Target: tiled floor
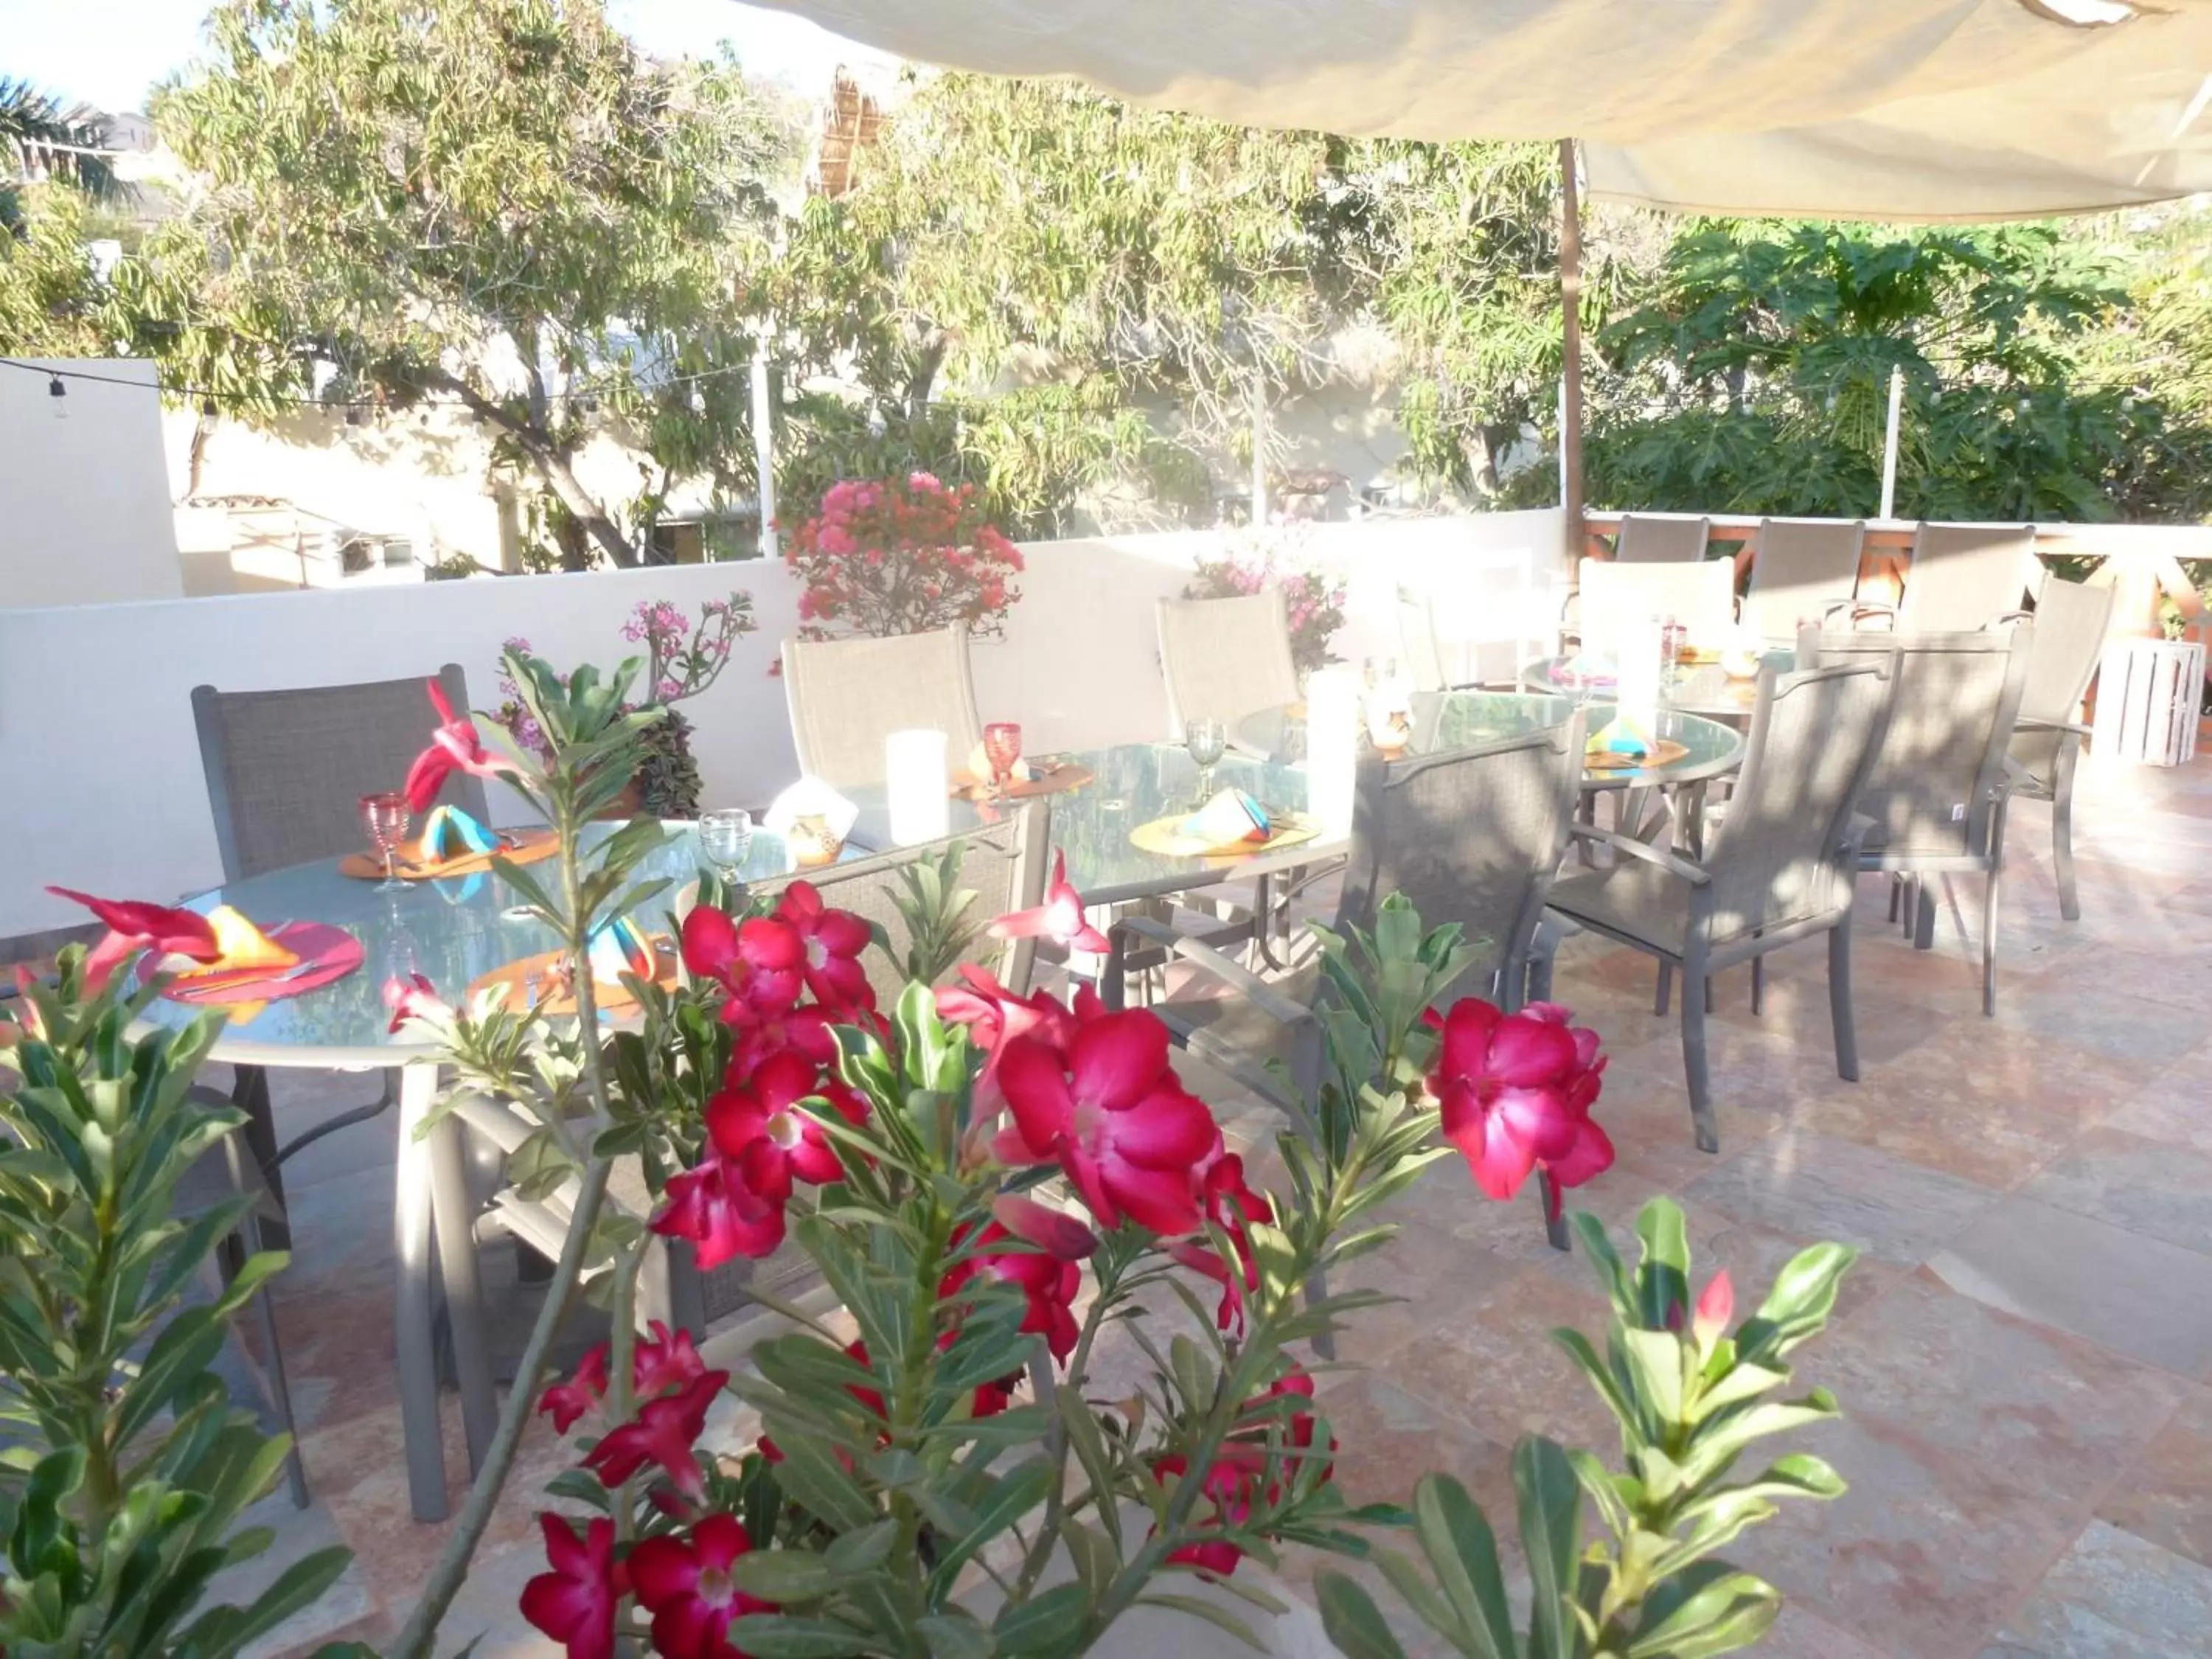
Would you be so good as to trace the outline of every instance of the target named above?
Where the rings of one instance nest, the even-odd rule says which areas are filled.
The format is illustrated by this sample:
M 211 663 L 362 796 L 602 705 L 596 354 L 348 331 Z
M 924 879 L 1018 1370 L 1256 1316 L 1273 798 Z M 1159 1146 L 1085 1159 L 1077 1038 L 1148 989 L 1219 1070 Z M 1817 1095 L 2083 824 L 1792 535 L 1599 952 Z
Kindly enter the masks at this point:
M 2083 778 L 2081 923 L 2058 921 L 2043 808 L 2015 811 L 1996 1019 L 1980 1017 L 1972 954 L 1981 894 L 1962 881 L 1934 953 L 1912 952 L 1883 923 L 1880 884 L 1863 888 L 1856 965 L 1863 1079 L 1834 1076 L 1820 950 L 1778 958 L 1763 1018 L 1751 1016 L 1743 975 L 1720 984 L 1712 1063 L 1724 1140 L 1717 1158 L 1692 1146 L 1674 1024 L 1651 1015 L 1649 965 L 1623 951 L 1571 949 L 1558 993 L 1605 1036 L 1613 1058 L 1599 1111 L 1620 1150 L 1618 1165 L 1577 1199 L 1614 1224 L 1659 1191 L 1683 1199 L 1702 1263 L 1759 1284 L 1800 1244 L 1832 1237 L 1863 1248 L 1831 1334 L 1805 1354 L 1802 1374 L 1838 1395 L 1845 1420 L 1804 1437 L 1852 1483 L 1837 1504 L 1794 1506 L 1735 1552 L 1785 1591 L 1790 1609 L 1764 1651 L 1789 1659 L 2120 1659 L 2212 1652 L 2212 763 L 2173 774 L 2093 769 Z M 1343 1445 L 1337 1472 L 1354 1498 L 1402 1498 L 1420 1471 L 1447 1468 L 1510 1512 L 1507 1449 L 1532 1429 L 1610 1449 L 1606 1418 L 1544 1335 L 1561 1322 L 1595 1327 L 1602 1308 L 1583 1264 L 1545 1248 L 1533 1203 L 1488 1206 L 1450 1162 L 1401 1200 L 1403 1237 L 1361 1271 L 1412 1300 L 1367 1314 L 1346 1348 L 1365 1368 L 1326 1379 L 1325 1407 Z M 443 1530 L 409 1521 L 390 1364 L 389 1119 L 322 1143 L 288 1171 L 298 1255 L 277 1289 L 315 1508 L 283 1523 L 284 1553 L 339 1537 L 358 1553 L 339 1595 L 283 1632 L 283 1645 L 386 1630 L 404 1610 Z M 482 1655 L 542 1648 L 514 1613 L 515 1592 L 538 1565 L 530 1496 L 559 1462 L 555 1443 L 537 1431 L 441 1647 L 489 1632 Z M 286 1083 L 287 1129 L 360 1094 L 361 1081 Z

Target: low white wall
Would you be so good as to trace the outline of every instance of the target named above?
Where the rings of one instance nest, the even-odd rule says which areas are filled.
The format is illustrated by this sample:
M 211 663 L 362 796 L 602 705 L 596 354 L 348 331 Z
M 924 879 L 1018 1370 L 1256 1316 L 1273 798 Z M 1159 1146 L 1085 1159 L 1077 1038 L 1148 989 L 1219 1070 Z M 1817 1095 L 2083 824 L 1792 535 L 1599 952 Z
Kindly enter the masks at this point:
M 426 675 L 450 659 L 464 666 L 477 707 L 493 704 L 501 641 L 520 634 L 555 663 L 615 662 L 626 649 L 617 630 L 638 599 L 664 598 L 690 605 L 740 586 L 751 593 L 760 624 L 709 692 L 688 705 L 708 805 L 762 803 L 796 774 L 781 683 L 766 672 L 781 640 L 796 626 L 796 586 L 781 566 L 745 563 L 0 612 L 0 938 L 76 922 L 82 913 L 42 891 L 48 882 L 115 896 L 166 899 L 213 883 L 221 873 L 188 700 L 195 684 L 252 690 Z M 1154 601 L 1180 593 L 1193 560 L 1218 545 L 1211 535 L 1099 538 L 1029 545 L 1024 593 L 1005 640 L 979 642 L 973 659 L 983 717 L 1020 719 L 1036 750 L 1161 738 L 1167 720 L 1155 647 Z M 1335 648 L 1345 658 L 1395 650 L 1395 594 L 1401 580 L 1437 591 L 1448 637 L 1453 616 L 1492 613 L 1492 575 L 1454 576 L 1474 549 L 1530 546 L 1540 564 L 1557 566 L 1562 522 L 1553 512 L 1321 527 L 1310 545 L 1317 559 L 1353 573 L 1353 613 Z
M 153 363 L 138 359 L 60 360 L 27 360 L 44 370 L 62 369 L 102 376 L 100 380 L 66 379 L 64 397 L 54 398 L 47 374 L 0 368 L 0 610 L 180 598 L 185 592 L 177 553 Z

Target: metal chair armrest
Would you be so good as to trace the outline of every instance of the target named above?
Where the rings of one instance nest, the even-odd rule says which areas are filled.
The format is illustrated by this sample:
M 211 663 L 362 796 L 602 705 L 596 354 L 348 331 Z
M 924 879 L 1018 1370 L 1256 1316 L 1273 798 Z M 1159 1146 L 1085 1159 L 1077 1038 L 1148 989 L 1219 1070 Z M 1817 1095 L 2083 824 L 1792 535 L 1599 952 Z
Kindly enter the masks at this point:
M 1698 866 L 1671 853 L 1639 840 L 1595 826 L 1577 823 L 1571 826 L 1571 835 L 1577 839 L 1601 844 L 1619 853 L 1636 859 L 1665 871 L 1694 886 L 1710 885 L 1711 875 Z
M 2021 731 L 2048 731 L 2071 734 L 2086 742 L 2092 738 L 2092 727 L 2084 722 L 2052 720 L 2022 716 L 2015 721 L 2015 729 Z
M 1314 1019 L 1312 1010 L 1285 997 L 1272 985 L 1218 950 L 1150 918 L 1131 917 L 1115 922 L 1109 936 L 1133 935 L 1170 950 L 1174 955 L 1236 991 L 1261 1012 L 1282 1024 L 1292 1025 Z

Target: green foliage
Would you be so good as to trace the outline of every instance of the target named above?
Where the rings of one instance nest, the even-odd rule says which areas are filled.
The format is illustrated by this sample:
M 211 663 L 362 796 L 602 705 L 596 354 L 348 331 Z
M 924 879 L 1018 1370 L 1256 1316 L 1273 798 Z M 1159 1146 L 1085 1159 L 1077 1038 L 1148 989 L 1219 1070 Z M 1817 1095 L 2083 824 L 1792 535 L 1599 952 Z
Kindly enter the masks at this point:
M 91 233 L 91 205 L 82 193 L 65 184 L 52 183 L 21 190 L 11 199 L 11 234 L 0 226 L 0 355 L 55 357 L 103 356 L 112 336 L 106 315 L 111 295 L 100 280 L 85 244 Z
M 641 760 L 636 775 L 640 813 L 654 819 L 692 820 L 699 817 L 702 782 L 691 744 L 692 726 L 686 715 L 673 707 L 664 708 L 665 719 L 640 733 Z
M 0 161 L 8 164 L 0 180 L 0 231 L 18 230 L 21 224 L 23 191 L 15 185 L 18 164 L 35 158 L 48 177 L 63 182 L 99 203 L 125 201 L 133 192 L 115 176 L 111 161 L 98 152 L 105 137 L 96 124 L 80 119 L 82 112 L 65 110 L 53 96 L 40 92 L 28 81 L 0 75 Z
M 246 1200 L 228 1200 L 186 1218 L 174 1214 L 173 1199 L 185 1173 L 243 1121 L 242 1114 L 193 1096 L 192 1077 L 222 1028 L 217 1015 L 131 1041 L 125 1032 L 154 994 L 121 970 L 97 992 L 86 989 L 82 947 L 63 951 L 58 986 L 32 988 L 23 1034 L 0 1054 L 0 1077 L 15 1073 L 13 1091 L 0 1094 L 0 1644 L 9 1654 L 164 1653 L 198 1658 L 235 1653 L 324 1593 L 345 1568 L 349 1553 L 331 1548 L 302 1558 L 245 1606 L 204 1605 L 213 1575 L 267 1549 L 272 1533 L 240 1525 L 243 1511 L 270 1488 L 287 1449 L 228 1403 L 224 1382 L 210 1370 L 228 1320 L 285 1261 L 279 1254 L 257 1254 L 210 1300 L 189 1300 L 187 1291 L 239 1221 Z
M 902 975 L 909 982 L 933 986 L 948 975 L 957 963 L 970 959 L 991 919 L 975 913 L 975 891 L 957 885 L 965 844 L 955 841 L 933 855 L 917 860 L 899 870 L 900 889 L 892 896 L 906 935 L 906 949 L 898 960 Z
M 1811 1247 L 1784 1266 L 1759 1310 L 1729 1334 L 1732 1304 L 1724 1274 L 1692 1310 L 1690 1259 L 1682 1212 L 1668 1200 L 1653 1200 L 1638 1218 L 1641 1258 L 1632 1273 L 1594 1217 L 1577 1212 L 1574 1226 L 1613 1305 L 1603 1355 L 1573 1329 L 1553 1334 L 1620 1424 L 1624 1470 L 1614 1473 L 1588 1452 L 1569 1452 L 1541 1436 L 1523 1437 L 1512 1457 L 1519 1530 L 1533 1588 L 1528 1629 L 1516 1631 L 1491 1524 L 1455 1480 L 1431 1474 L 1416 1486 L 1414 1534 L 1427 1569 L 1391 1552 L 1378 1559 L 1386 1577 L 1421 1620 L 1469 1659 L 1704 1659 L 1750 1647 L 1765 1635 L 1780 1609 L 1778 1591 L 1715 1556 L 1748 1528 L 1772 1517 L 1778 1498 L 1834 1498 L 1845 1486 L 1826 1462 L 1804 1454 L 1788 1454 L 1749 1480 L 1729 1480 L 1753 1442 L 1832 1419 L 1835 1402 L 1821 1389 L 1789 1403 L 1766 1398 L 1790 1381 L 1785 1356 L 1824 1329 L 1855 1251 L 1832 1243 Z M 1366 1590 L 1342 1575 L 1323 1572 L 1317 1583 L 1325 1626 L 1348 1659 L 1403 1659 L 1398 1640 Z M 1583 1544 L 1585 1499 L 1612 1539 Z

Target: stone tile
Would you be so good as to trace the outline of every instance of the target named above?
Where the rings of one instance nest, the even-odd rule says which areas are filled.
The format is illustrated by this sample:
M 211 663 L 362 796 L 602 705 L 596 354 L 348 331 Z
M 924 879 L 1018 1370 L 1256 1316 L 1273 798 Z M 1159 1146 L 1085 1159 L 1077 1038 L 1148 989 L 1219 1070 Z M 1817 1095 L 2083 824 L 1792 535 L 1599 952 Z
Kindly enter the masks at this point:
M 2212 1154 L 2212 1055 L 2200 1048 L 2148 1083 L 2107 1120 L 2110 1127 L 2147 1139 Z
M 1795 977 L 1768 974 L 1759 1014 L 1750 1011 L 1747 972 L 1730 977 L 1742 980 L 1741 995 L 1718 995 L 1714 1017 L 1730 1024 L 1787 1041 L 1801 1054 L 1833 1057 L 1833 1030 L 1824 952 L 1818 959 L 1818 971 Z M 1947 1028 L 1953 1015 L 1928 1003 L 1862 988 L 1854 981 L 1854 1025 L 1863 1066 L 1896 1060 Z
M 1989 1208 L 1929 1262 L 1930 1273 L 1952 1288 L 2005 1312 L 2056 1327 L 2118 1352 L 2193 1377 L 2212 1370 L 2212 1258 L 2022 1196 L 2013 1194 Z
M 1825 1135 L 1882 1152 L 1924 1168 L 1995 1188 L 2015 1188 L 2072 1145 L 2075 1133 L 2072 1126 L 2026 1109 L 1995 1108 L 1961 1085 L 1960 1081 L 1909 1058 L 1899 1063 L 1868 1069 L 1857 1086 L 1819 1094 L 1789 1109 L 1789 1126 L 1796 1131 Z
M 2008 1118 L 2023 1113 L 2082 1128 L 2102 1121 L 2141 1088 L 2148 1071 L 2066 1042 L 2050 1034 L 2013 1033 L 1976 1015 L 1955 1020 L 1948 1031 L 1918 1048 L 1908 1060 L 1884 1071 L 1884 1075 L 1931 1082 L 1977 1105 L 1989 1118 Z
M 2212 1391 L 2195 1389 L 2097 1507 L 2098 1517 L 2172 1552 L 2212 1567 Z
M 2212 1256 L 2212 1153 L 2197 1152 L 2106 1128 L 2086 1133 L 2069 1152 L 2051 1163 L 2024 1190 L 2029 1197 Z
M 2081 1524 L 2030 1486 L 2010 1485 L 1973 1461 L 1952 1456 L 1920 1438 L 1875 1419 L 1853 1414 L 1772 1445 L 1772 1451 L 1797 1447 L 1827 1459 L 1850 1485 L 1834 1503 L 1787 1502 L 1775 1519 L 1751 1530 L 1729 1548 L 1729 1559 L 1774 1583 L 1804 1611 L 1851 1632 L 1876 1651 L 1908 1659 L 1955 1659 L 1984 1644 Z
M 1351 1502 L 1410 1504 L 1414 1483 L 1426 1473 L 1445 1473 L 1461 1480 L 1494 1516 L 1513 1512 L 1509 1447 L 1474 1431 L 1460 1416 L 1407 1389 L 1393 1367 L 1391 1375 L 1360 1372 L 1323 1395 L 1320 1407 L 1340 1444 L 1334 1476 Z
M 1785 1127 L 1692 1183 L 1684 1194 L 1742 1220 L 1762 1224 L 1790 1237 L 1849 1243 L 1884 1261 L 1909 1267 L 1928 1258 L 1971 1224 L 1998 1196 L 1990 1189 L 1844 1140 Z
M 2101 1522 L 2092 1522 L 2045 1578 L 2033 1596 L 2007 1622 L 1997 1651 L 2035 1656 L 2037 1659 L 2159 1659 L 2204 1651 L 2212 1626 L 2212 1570 Z
M 1797 1602 L 1785 1601 L 1777 1623 L 1753 1650 L 1762 1659 L 1888 1659 L 1885 1650 L 1872 1645 L 1846 1630 L 1803 1609 Z
M 2172 1416 L 2193 1386 L 2157 1368 L 2118 1358 L 2089 1342 L 1995 1310 L 1948 1288 L 1923 1270 L 1890 1285 L 1863 1312 L 1801 1352 L 1798 1367 L 1807 1378 L 1829 1389 L 1853 1419 L 1871 1419 L 2040 1490 L 2052 1502 L 2086 1504 L 2098 1498 Z
M 2006 1028 L 2057 1040 L 2108 1057 L 2147 1076 L 2179 1059 L 2204 1040 L 2203 1019 L 2180 1017 L 2171 1006 L 2141 996 L 2126 981 L 2101 977 L 2085 982 L 2086 975 L 2069 971 L 2056 971 L 2014 985 L 2000 981 L 1995 1023 Z

